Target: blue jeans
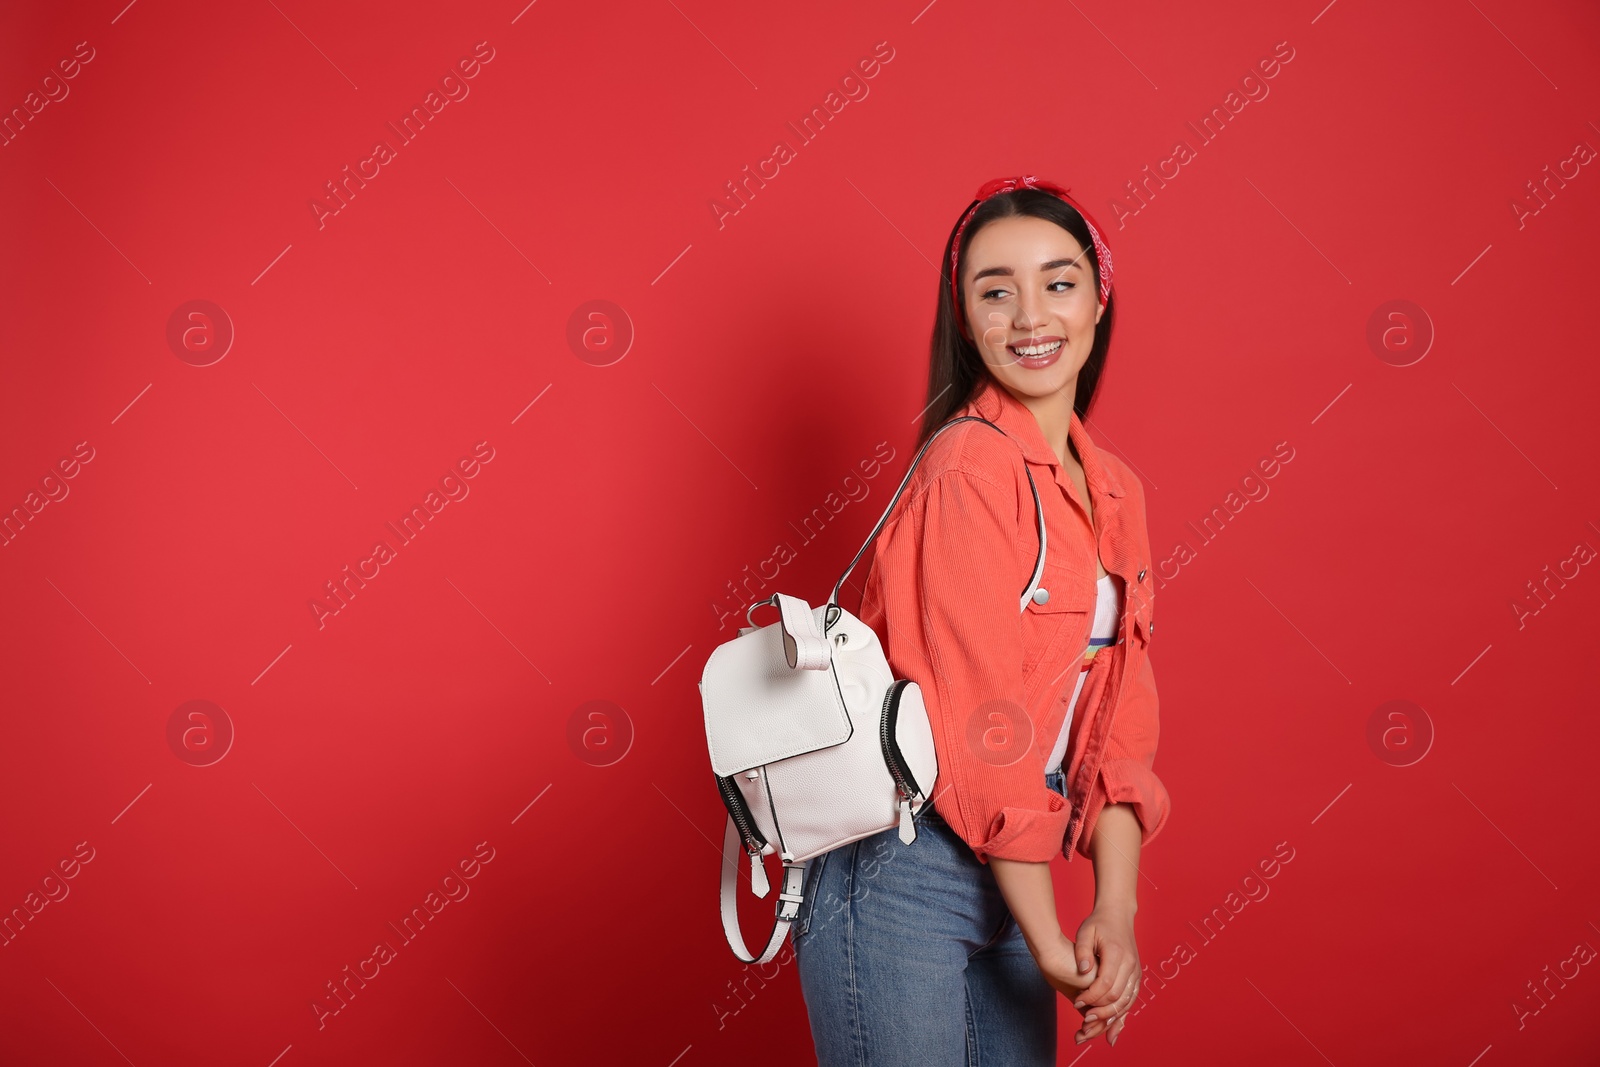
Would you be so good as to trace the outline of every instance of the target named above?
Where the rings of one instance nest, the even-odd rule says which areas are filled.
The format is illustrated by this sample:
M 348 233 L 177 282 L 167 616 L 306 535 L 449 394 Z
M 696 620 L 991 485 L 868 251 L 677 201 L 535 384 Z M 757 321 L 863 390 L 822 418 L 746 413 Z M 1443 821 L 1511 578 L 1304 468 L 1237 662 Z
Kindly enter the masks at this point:
M 1041 974 L 991 872 L 928 803 L 916 819 L 917 837 L 908 847 L 893 828 L 814 858 L 806 874 L 806 901 L 790 931 L 820 1067 L 1026 1067 L 1056 1064 L 1057 994 Z M 1064 776 L 1059 772 L 1046 775 L 1046 785 L 1064 794 Z

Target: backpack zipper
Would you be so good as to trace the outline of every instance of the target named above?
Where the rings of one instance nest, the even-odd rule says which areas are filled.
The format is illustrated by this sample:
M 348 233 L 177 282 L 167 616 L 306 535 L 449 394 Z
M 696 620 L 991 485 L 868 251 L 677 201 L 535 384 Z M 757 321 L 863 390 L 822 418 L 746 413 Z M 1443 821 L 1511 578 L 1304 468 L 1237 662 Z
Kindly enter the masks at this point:
M 742 793 L 732 776 L 718 776 L 715 781 L 725 806 L 737 829 L 750 860 L 752 889 L 757 897 L 764 897 L 770 888 L 761 857 L 767 844 L 766 840 L 756 827 Z
M 922 793 L 899 748 L 895 735 L 900 699 L 907 686 L 911 684 L 910 678 L 893 681 L 886 694 L 880 718 L 880 745 L 886 766 L 894 780 L 900 798 L 897 805 L 899 812 L 899 836 L 903 843 L 910 844 L 915 840 L 916 832 L 911 816 L 910 805 Z

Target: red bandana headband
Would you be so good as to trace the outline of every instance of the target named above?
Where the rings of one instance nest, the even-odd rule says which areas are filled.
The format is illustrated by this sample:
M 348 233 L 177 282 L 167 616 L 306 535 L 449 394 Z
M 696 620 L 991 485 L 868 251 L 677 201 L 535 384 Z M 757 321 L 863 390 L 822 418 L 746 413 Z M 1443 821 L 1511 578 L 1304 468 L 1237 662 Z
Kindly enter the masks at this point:
M 1068 195 L 1068 190 L 1052 182 L 1029 175 L 988 181 L 977 190 L 974 201 L 961 218 L 951 245 L 950 262 L 950 277 L 953 301 L 958 325 L 964 318 L 960 301 L 957 268 L 962 234 L 974 213 L 982 202 L 995 195 L 1023 188 L 1037 189 L 1053 194 L 1074 208 L 1083 218 L 1089 230 L 1097 256 L 1099 271 L 1099 303 L 1103 306 L 1107 303 L 1111 289 L 1113 270 L 1111 253 L 1098 228 L 1088 213 Z

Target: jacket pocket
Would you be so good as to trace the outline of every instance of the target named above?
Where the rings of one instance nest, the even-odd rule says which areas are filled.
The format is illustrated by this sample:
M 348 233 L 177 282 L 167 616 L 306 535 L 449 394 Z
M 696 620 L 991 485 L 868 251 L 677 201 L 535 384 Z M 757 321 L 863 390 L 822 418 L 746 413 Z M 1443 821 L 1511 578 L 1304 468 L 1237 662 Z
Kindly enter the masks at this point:
M 1030 676 L 1043 665 L 1052 665 L 1048 673 L 1052 675 L 1059 671 L 1064 657 L 1078 653 L 1086 640 L 1093 620 L 1096 592 L 1093 583 L 1085 583 L 1081 574 L 1065 566 L 1050 566 L 1048 561 L 1038 591 L 1023 611 L 1024 657 L 1024 672 Z
M 1085 580 L 1082 574 L 1065 566 L 1052 566 L 1048 561 L 1034 597 L 1027 605 L 1024 614 L 1051 615 L 1068 613 L 1091 614 L 1095 608 L 1097 592 L 1094 582 Z M 1045 599 L 1040 602 L 1041 594 Z

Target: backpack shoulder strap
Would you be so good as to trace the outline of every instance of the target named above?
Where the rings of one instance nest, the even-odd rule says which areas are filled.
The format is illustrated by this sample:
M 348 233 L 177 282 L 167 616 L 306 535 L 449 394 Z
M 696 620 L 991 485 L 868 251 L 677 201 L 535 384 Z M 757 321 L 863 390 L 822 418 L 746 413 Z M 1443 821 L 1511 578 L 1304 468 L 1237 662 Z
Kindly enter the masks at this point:
M 980 421 L 1004 435 L 1005 431 L 992 422 L 979 416 L 961 416 L 945 423 L 932 433 L 914 458 L 895 493 L 878 521 L 834 587 L 828 599 L 828 624 L 832 624 L 840 590 L 864 554 L 883 528 L 921 460 L 936 437 L 958 423 L 966 421 Z M 1025 469 L 1035 505 L 1039 546 L 1035 566 L 1029 581 L 1020 597 L 1019 612 L 1024 610 L 1042 578 L 1046 553 L 1046 532 L 1043 508 L 1030 470 Z
M 765 964 L 776 956 L 787 934 L 791 922 L 798 918 L 800 906 L 804 901 L 804 880 L 809 861 L 784 864 L 784 877 L 776 905 L 774 921 L 766 942 L 758 957 L 746 947 L 740 928 L 736 905 L 738 858 L 742 851 L 739 832 L 730 814 L 725 831 L 720 884 L 721 915 L 727 942 L 737 957 L 746 964 Z M 766 895 L 764 871 L 761 876 L 762 887 L 757 896 Z M 751 857 L 754 864 L 760 864 L 760 854 Z

